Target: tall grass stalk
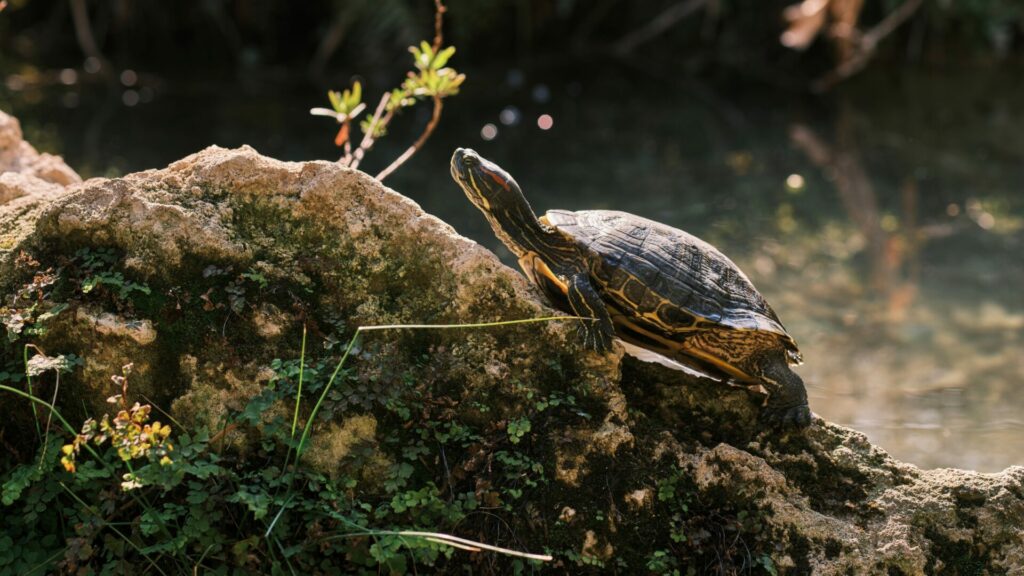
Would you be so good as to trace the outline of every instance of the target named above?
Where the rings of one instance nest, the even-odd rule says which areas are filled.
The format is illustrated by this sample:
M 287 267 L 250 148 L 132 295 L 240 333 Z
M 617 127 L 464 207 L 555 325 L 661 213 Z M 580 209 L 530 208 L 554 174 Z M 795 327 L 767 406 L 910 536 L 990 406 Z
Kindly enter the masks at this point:
M 0 391 L 5 391 L 10 392 L 27 399 L 32 402 L 33 410 L 33 414 L 36 415 L 35 404 L 39 404 L 48 409 L 52 415 L 56 417 L 67 431 L 74 437 L 77 432 L 70 424 L 56 409 L 54 405 L 36 396 L 30 392 L 27 393 L 16 388 L 0 384 Z M 99 458 L 98 453 L 92 452 L 95 457 Z M 86 444 L 85 447 L 91 451 L 91 447 Z M 42 440 L 42 436 L 40 433 L 40 440 Z
M 304 323 L 303 328 L 303 333 L 301 347 L 298 386 L 291 430 L 291 438 L 294 439 L 297 427 L 302 391 L 306 349 L 307 341 L 307 327 Z
M 29 347 L 35 347 L 30 344 L 26 344 L 23 348 L 23 361 L 25 368 L 27 382 L 27 386 L 29 394 L 34 395 L 32 386 L 31 375 L 28 368 L 29 355 L 28 357 Z M 42 431 L 41 431 L 36 408 L 35 403 L 30 404 L 33 414 L 33 420 L 37 433 L 37 438 L 42 442 L 43 440 Z
M 40 458 L 39 467 L 41 471 L 45 459 L 48 446 L 49 433 L 52 420 L 53 410 L 51 410 L 47 416 L 44 434 L 42 441 L 42 452 Z M 55 380 L 53 397 L 51 401 L 51 405 L 55 406 L 60 388 L 60 370 L 57 370 L 55 376 Z M 28 374 L 27 364 L 26 366 L 26 374 Z

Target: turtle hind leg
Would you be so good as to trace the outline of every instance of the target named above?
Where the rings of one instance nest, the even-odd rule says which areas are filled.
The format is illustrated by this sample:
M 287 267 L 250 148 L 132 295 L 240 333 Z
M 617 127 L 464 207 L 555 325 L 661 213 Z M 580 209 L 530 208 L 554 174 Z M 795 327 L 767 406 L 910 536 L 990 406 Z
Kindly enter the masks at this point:
M 774 351 L 761 355 L 754 363 L 754 375 L 769 393 L 768 400 L 760 419 L 772 427 L 786 429 L 790 428 L 803 429 L 811 425 L 812 417 L 808 403 L 806 389 L 802 379 L 790 367 L 784 354 Z

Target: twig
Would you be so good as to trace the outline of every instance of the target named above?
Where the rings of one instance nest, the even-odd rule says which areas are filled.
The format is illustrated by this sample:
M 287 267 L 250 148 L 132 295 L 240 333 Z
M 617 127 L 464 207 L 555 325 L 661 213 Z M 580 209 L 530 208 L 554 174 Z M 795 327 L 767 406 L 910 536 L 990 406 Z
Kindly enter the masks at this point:
M 923 0 L 907 0 L 880 22 L 867 32 L 860 36 L 858 44 L 858 53 L 840 64 L 833 70 L 812 83 L 812 91 L 817 92 L 824 92 L 843 80 L 848 78 L 861 71 L 867 64 L 873 56 L 878 44 L 897 29 L 912 16 L 923 5 Z
M 211 446 L 216 443 L 221 441 L 227 434 L 233 431 L 238 427 L 236 423 L 228 423 L 225 427 L 213 436 L 208 440 L 207 444 Z
M 887 16 L 878 24 L 862 36 L 862 44 L 868 46 L 873 50 L 880 41 L 892 33 L 915 13 L 923 3 L 923 0 L 908 0 Z
M 434 95 L 433 100 L 434 106 L 432 116 L 420 137 L 404 152 L 387 167 L 376 176 L 377 180 L 382 181 L 399 167 L 421 148 L 432 133 L 436 127 L 439 121 L 443 104 L 440 96 Z
M 372 148 L 376 141 L 375 135 L 377 130 L 378 125 L 386 126 L 390 119 L 393 115 L 393 111 L 389 112 L 382 123 L 381 117 L 391 97 L 391 93 L 387 92 L 382 97 L 377 107 L 360 144 L 354 152 L 350 161 L 347 165 L 354 169 L 358 167 L 364 157 L 366 152 Z
M 612 51 L 619 56 L 626 55 L 640 45 L 650 41 L 665 32 L 677 23 L 707 4 L 709 0 L 685 0 L 671 6 L 660 13 L 644 26 L 624 36 L 612 45 Z
M 339 159 L 338 163 L 355 169 L 359 166 L 365 155 L 376 143 L 376 134 L 379 129 L 387 127 L 400 107 L 398 102 L 388 110 L 391 97 L 391 92 L 382 95 L 381 99 L 359 145 L 355 150 L 351 149 L 350 141 L 346 138 L 345 145 L 345 154 Z M 441 97 L 434 95 L 433 100 L 434 106 L 431 119 L 418 139 L 402 155 L 397 158 L 386 168 L 377 175 L 377 180 L 383 180 L 406 161 L 421 148 L 437 126 L 442 108 Z M 447 9 L 444 5 L 442 0 L 434 0 L 435 8 L 434 33 L 432 48 L 435 54 L 440 50 L 443 44 L 443 17 Z
M 421 148 L 432 134 L 438 124 L 443 106 L 442 99 L 439 95 L 433 95 L 433 110 L 431 118 L 420 137 L 386 168 L 376 175 L 376 179 L 382 181 L 397 169 Z M 432 46 L 434 52 L 439 51 L 443 43 L 443 16 L 447 9 L 443 4 L 442 0 L 435 0 L 435 34 Z M 389 122 L 396 106 L 385 119 Z M 373 133 L 372 125 L 369 134 Z
M 439 51 L 443 42 L 443 31 L 442 33 L 443 16 L 447 9 L 443 4 L 442 0 L 435 0 L 435 34 L 432 46 L 433 50 L 435 53 Z
M 352 155 L 351 140 L 350 136 L 351 132 L 351 117 L 349 116 L 343 121 L 343 127 L 345 138 L 343 145 L 344 153 L 343 164 L 350 164 L 352 160 Z

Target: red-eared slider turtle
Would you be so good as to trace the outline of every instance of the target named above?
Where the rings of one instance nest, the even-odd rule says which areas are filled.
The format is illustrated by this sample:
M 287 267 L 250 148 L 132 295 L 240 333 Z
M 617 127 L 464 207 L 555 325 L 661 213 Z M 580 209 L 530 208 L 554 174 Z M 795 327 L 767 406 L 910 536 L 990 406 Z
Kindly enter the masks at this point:
M 540 287 L 555 307 L 593 321 L 580 323 L 580 334 L 586 344 L 601 353 L 609 350 L 614 336 L 715 376 L 764 387 L 770 394 L 762 417 L 772 425 L 803 428 L 812 422 L 803 381 L 789 366 L 801 363 L 797 346 L 767 302 L 738 267 L 713 246 L 681 230 L 624 212 L 595 210 L 574 212 L 554 209 L 538 219 L 513 178 L 501 168 L 468 149 L 456 149 L 451 162 L 452 175 L 474 205 L 483 212 L 498 238 L 514 253 L 527 276 Z

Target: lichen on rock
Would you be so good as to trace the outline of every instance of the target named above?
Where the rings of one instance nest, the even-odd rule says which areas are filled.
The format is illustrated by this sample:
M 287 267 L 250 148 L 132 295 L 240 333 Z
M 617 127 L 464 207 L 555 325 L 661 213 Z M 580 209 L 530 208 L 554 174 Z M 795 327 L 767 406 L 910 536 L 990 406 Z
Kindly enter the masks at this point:
M 1024 467 L 993 474 L 946 470 L 923 471 L 894 460 L 859 433 L 818 420 L 805 434 L 780 435 L 760 428 L 756 419 L 760 395 L 614 352 L 602 357 L 579 347 L 570 321 L 476 329 L 366 332 L 314 426 L 304 463 L 330 476 L 349 476 L 361 494 L 388 499 L 387 484 L 400 461 L 411 487 L 428 487 L 438 499 L 469 493 L 488 511 L 455 524 L 425 527 L 554 553 L 562 571 L 637 573 L 684 568 L 826 574 L 932 574 L 966 561 L 991 573 L 1024 573 Z M 334 360 L 357 326 L 389 324 L 449 324 L 529 318 L 554 315 L 524 278 L 490 253 L 365 174 L 325 162 L 288 163 L 264 157 L 252 149 L 209 148 L 161 169 L 61 188 L 0 175 L 0 187 L 38 187 L 37 203 L 28 211 L 9 201 L 0 214 L 7 244 L 0 265 L 5 304 L 10 308 L 41 269 L 53 268 L 49 308 L 61 310 L 34 341 L 50 353 L 77 353 L 86 365 L 67 378 L 58 404 L 73 418 L 98 408 L 111 393 L 110 369 L 135 361 L 132 385 L 189 427 L 223 431 L 224 449 L 256 454 L 242 430 L 225 431 L 226 414 L 241 410 L 278 377 L 271 367 L 299 359 L 304 326 L 310 342 L 307 365 Z M 0 395 L 0 408 L 13 417 L 0 423 L 0 435 L 10 442 L 34 443 L 21 400 Z M 323 387 L 334 365 L 311 373 L 306 385 Z M 505 573 L 512 566 L 494 558 L 479 570 Z M 264 416 L 289 413 L 290 407 L 272 403 Z M 16 348 L 6 347 L 4 362 L 17 364 Z

